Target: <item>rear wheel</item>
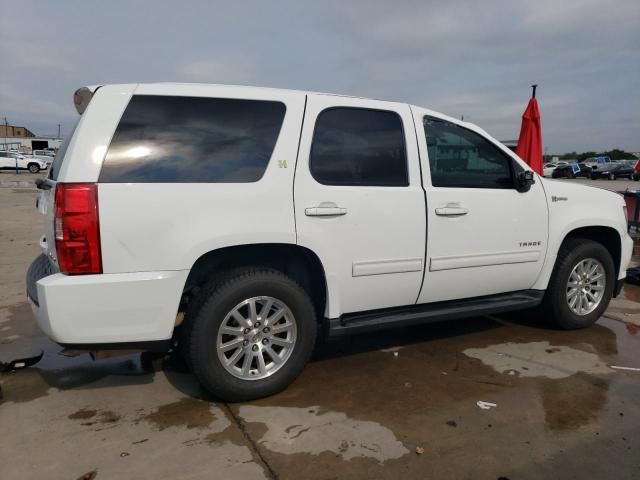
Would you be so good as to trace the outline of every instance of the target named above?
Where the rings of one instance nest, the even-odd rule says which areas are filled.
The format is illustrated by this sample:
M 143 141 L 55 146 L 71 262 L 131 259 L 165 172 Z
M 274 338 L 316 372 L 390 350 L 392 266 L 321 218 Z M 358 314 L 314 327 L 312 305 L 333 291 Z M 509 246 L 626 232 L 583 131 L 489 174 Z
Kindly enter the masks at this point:
M 268 269 L 239 269 L 227 275 L 218 283 L 205 288 L 201 294 L 206 297 L 191 321 L 185 341 L 190 365 L 194 373 L 205 389 L 224 401 L 246 401 L 274 394 L 288 386 L 299 374 L 310 357 L 315 343 L 316 331 L 316 319 L 314 307 L 307 293 L 294 281 L 280 272 Z
M 612 257 L 608 250 L 601 244 L 588 239 L 574 238 L 566 241 L 561 248 L 542 306 L 542 310 L 551 321 L 558 326 L 565 329 L 574 329 L 583 328 L 591 325 L 597 321 L 606 309 L 612 296 L 615 280 L 615 269 Z
M 30 163 L 29 165 L 28 163 L 28 168 L 29 172 L 34 173 L 38 173 L 40 170 L 40 166 L 34 163 Z
M 616 175 L 614 173 L 610 173 L 609 176 L 609 180 L 616 180 Z

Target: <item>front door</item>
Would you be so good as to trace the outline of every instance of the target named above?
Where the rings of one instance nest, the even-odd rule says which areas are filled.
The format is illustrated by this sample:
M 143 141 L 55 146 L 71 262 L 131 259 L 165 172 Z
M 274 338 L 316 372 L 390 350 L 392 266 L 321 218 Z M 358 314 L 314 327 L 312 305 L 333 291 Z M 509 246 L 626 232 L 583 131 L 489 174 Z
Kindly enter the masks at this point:
M 542 268 L 547 247 L 548 225 L 548 212 L 545 194 L 538 176 L 528 192 L 519 192 L 515 187 L 514 176 L 524 168 L 503 149 L 474 129 L 446 120 L 429 116 L 428 112 L 414 109 L 416 125 L 424 163 L 428 210 L 427 270 L 418 303 L 424 303 L 474 297 L 528 289 L 533 286 Z
M 410 109 L 407 105 L 328 95 L 310 94 L 308 98 L 295 177 L 294 191 L 297 243 L 315 252 L 323 264 L 328 286 L 328 306 L 325 315 L 335 318 L 345 313 L 388 307 L 415 304 L 422 280 L 425 245 L 426 216 L 424 192 L 421 185 L 417 147 Z

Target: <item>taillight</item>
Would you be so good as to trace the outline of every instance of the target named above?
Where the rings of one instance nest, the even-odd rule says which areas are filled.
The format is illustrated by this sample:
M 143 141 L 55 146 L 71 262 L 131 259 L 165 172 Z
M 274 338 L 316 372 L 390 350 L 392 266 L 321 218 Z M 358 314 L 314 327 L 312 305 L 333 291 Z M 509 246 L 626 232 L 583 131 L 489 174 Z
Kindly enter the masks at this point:
M 86 274 L 98 274 L 102 272 L 98 209 L 97 184 L 66 183 L 57 183 L 55 194 L 55 205 L 54 228 L 57 256 L 59 267 L 62 273 L 71 275 Z

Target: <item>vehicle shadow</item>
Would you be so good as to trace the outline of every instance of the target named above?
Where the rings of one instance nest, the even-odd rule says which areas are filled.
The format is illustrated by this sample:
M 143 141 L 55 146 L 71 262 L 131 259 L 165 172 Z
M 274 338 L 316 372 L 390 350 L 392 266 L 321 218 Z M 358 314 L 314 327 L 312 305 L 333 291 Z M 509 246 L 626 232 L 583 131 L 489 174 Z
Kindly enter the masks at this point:
M 501 323 L 490 317 L 485 316 L 427 323 L 406 327 L 395 328 L 330 339 L 325 337 L 319 338 L 311 361 L 316 362 L 368 352 L 406 346 L 438 340 L 485 332 L 502 327 Z

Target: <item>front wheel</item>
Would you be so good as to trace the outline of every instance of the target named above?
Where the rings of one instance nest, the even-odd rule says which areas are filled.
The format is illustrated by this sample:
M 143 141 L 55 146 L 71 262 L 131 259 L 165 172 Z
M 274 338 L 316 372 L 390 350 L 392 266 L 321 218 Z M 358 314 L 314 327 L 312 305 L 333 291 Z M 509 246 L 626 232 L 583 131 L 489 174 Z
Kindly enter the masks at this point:
M 600 243 L 591 240 L 579 238 L 573 238 L 566 241 L 559 252 L 557 261 L 543 301 L 542 309 L 548 318 L 559 327 L 566 329 L 575 329 L 584 328 L 593 324 L 599 319 L 606 309 L 612 297 L 615 280 L 615 269 L 612 257 L 608 250 Z
M 616 175 L 612 173 L 609 176 L 609 180 L 616 180 Z
M 222 279 L 204 289 L 201 295 L 207 296 L 192 319 L 186 320 L 192 323 L 187 330 L 186 351 L 193 372 L 205 389 L 224 401 L 248 401 L 277 393 L 288 386 L 300 373 L 311 356 L 315 342 L 317 325 L 314 307 L 308 295 L 295 281 L 278 271 L 260 268 L 249 268 L 231 272 Z
M 28 166 L 28 168 L 29 172 L 33 173 L 37 173 L 41 170 L 40 169 L 38 165 L 34 163 L 30 163 Z

